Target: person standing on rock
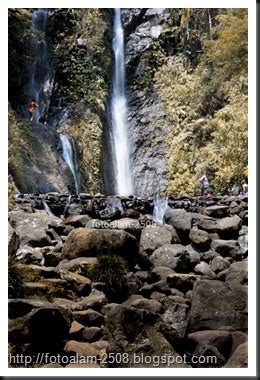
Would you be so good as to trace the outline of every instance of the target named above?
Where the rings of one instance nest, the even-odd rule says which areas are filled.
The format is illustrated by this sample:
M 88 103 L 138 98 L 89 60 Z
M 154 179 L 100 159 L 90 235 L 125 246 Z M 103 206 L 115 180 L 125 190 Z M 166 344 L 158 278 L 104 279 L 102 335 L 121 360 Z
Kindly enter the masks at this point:
M 200 178 L 199 182 L 200 180 L 201 186 L 201 194 L 202 196 L 206 193 L 208 188 L 209 188 L 209 183 L 208 178 L 206 173 Z
M 38 106 L 38 104 L 37 104 L 35 99 L 32 99 L 32 100 L 29 105 L 29 111 L 31 118 L 30 120 L 32 121 L 36 110 Z

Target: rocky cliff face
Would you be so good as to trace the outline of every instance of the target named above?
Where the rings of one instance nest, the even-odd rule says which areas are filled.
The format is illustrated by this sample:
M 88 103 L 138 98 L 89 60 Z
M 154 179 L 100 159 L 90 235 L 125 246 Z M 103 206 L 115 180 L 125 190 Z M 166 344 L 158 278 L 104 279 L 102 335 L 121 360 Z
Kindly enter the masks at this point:
M 112 70 L 111 37 L 110 31 L 112 22 L 110 10 L 86 9 L 55 9 L 50 16 L 49 36 L 54 60 L 55 78 L 55 88 L 51 100 L 51 111 L 53 121 L 59 129 L 65 131 L 74 138 L 77 154 L 78 165 L 81 177 L 82 191 L 86 190 L 92 193 L 101 191 L 103 187 L 103 144 L 106 119 L 106 105 L 108 94 L 108 88 Z
M 161 43 L 165 35 L 165 31 L 169 25 L 169 21 L 171 14 L 170 9 L 126 9 L 122 11 L 122 17 L 126 34 L 126 62 L 127 68 L 128 102 L 129 110 L 128 114 L 129 130 L 129 134 L 131 142 L 131 157 L 133 174 L 135 189 L 135 193 L 140 196 L 149 196 L 159 194 L 165 191 L 168 185 L 168 165 L 169 143 L 166 138 L 170 132 L 170 123 L 166 121 L 164 108 L 158 94 L 153 85 L 153 76 L 157 68 L 160 63 Z

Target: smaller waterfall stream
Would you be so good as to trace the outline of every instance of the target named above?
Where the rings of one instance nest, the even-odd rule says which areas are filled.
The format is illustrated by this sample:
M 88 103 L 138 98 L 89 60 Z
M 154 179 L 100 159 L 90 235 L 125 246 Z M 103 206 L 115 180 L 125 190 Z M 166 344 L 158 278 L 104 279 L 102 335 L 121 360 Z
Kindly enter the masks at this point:
M 164 222 L 164 216 L 168 208 L 169 208 L 168 203 L 168 198 L 166 197 L 158 197 L 154 199 L 153 220 L 156 222 L 160 224 L 163 224 Z
M 54 216 L 54 215 L 51 210 L 47 203 L 43 200 L 42 202 L 44 207 L 45 212 L 50 216 Z
M 66 162 L 68 165 L 73 175 L 75 184 L 75 188 L 77 195 L 80 191 L 80 182 L 78 172 L 75 150 L 74 141 L 71 137 L 64 133 L 60 133 L 60 139 L 62 146 L 63 157 Z

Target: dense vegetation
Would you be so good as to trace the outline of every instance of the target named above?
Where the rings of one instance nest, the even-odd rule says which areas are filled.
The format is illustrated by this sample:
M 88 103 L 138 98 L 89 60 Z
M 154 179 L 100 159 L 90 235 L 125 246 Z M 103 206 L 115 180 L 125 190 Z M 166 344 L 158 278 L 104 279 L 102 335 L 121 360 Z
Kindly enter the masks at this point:
M 190 54 L 177 54 L 166 57 L 164 63 L 155 74 L 155 85 L 164 103 L 168 118 L 172 125 L 169 161 L 169 193 L 197 193 L 199 184 L 198 179 L 206 170 L 210 177 L 210 182 L 215 192 L 225 193 L 231 189 L 232 185 L 242 179 L 247 165 L 247 10 L 243 9 L 221 11 L 214 19 L 215 26 L 208 25 L 202 33 L 193 22 L 192 16 L 197 10 L 184 10 L 181 20 L 181 26 L 185 27 L 184 38 L 181 43 Z M 191 49 L 186 48 L 196 39 L 201 48 L 197 54 L 192 53 Z

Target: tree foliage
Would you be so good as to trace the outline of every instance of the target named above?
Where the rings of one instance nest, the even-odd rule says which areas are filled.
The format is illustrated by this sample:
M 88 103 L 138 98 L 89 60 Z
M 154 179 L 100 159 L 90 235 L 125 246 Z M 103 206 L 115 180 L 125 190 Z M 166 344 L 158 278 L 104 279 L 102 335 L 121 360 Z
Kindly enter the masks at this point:
M 205 28 L 204 34 L 199 31 L 203 52 L 195 68 L 194 61 L 190 59 L 184 54 L 169 57 L 155 75 L 155 85 L 165 106 L 167 117 L 172 126 L 170 139 L 169 166 L 169 193 L 180 194 L 184 192 L 197 193 L 199 189 L 199 179 L 203 172 L 207 171 L 210 175 L 210 184 L 215 192 L 226 193 L 234 183 L 242 180 L 247 163 L 247 10 L 243 9 L 222 10 L 222 12 L 214 18 L 215 26 Z M 195 33 L 194 24 L 189 24 L 196 10 L 186 10 L 182 15 L 180 27 L 184 30 L 186 40 L 190 37 L 190 33 Z M 204 17 L 208 13 L 204 10 Z

